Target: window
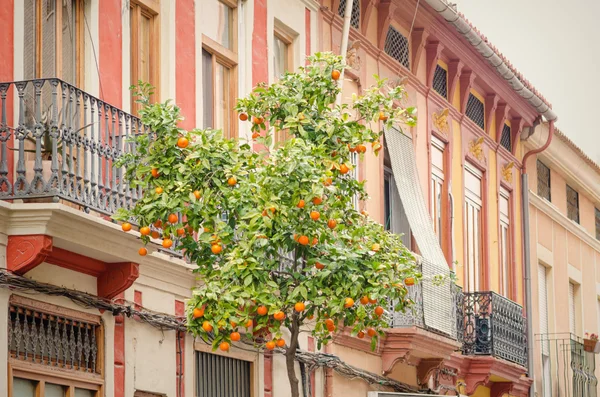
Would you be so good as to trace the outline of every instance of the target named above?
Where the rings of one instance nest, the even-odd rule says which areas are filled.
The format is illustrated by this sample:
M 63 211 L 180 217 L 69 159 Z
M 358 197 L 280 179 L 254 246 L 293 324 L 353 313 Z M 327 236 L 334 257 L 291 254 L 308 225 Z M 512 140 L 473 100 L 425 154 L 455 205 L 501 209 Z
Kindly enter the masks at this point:
M 596 239 L 600 240 L 600 209 L 596 208 L 595 209 L 595 231 Z
M 252 383 L 251 363 L 249 362 L 224 356 L 201 352 L 196 352 L 196 397 L 249 397 L 253 394 L 251 388 Z
M 511 127 L 506 124 L 504 124 L 502 131 L 500 143 L 502 147 L 503 147 L 507 150 L 512 153 L 512 142 L 511 131 Z
M 471 93 L 469 95 L 465 112 L 465 115 L 474 122 L 482 129 L 485 129 L 485 120 L 484 103 Z
M 407 68 L 410 68 L 409 53 L 409 44 L 408 39 L 392 26 L 389 26 L 385 42 L 384 49 L 385 52 L 401 64 Z
M 287 72 L 292 71 L 294 67 L 293 60 L 293 53 L 292 48 L 294 37 L 288 33 L 282 28 L 277 28 L 277 20 L 273 40 L 273 76 L 274 80 L 277 80 Z M 285 141 L 290 137 L 287 129 L 278 129 L 276 128 L 273 135 L 274 144 L 279 144 Z
M 207 0 L 213 7 L 207 7 L 203 2 L 203 8 L 210 9 L 209 15 L 213 15 L 216 21 L 209 21 L 209 35 L 203 35 L 202 62 L 203 128 L 221 129 L 225 137 L 232 138 L 237 137 L 237 124 L 235 115 L 232 110 L 234 106 L 237 88 L 237 44 L 235 39 L 237 31 L 235 27 L 236 9 L 216 0 Z M 207 19 L 205 14 L 203 20 Z
M 351 21 L 351 26 L 359 30 L 360 22 L 360 0 L 354 0 L 352 6 Z M 338 13 L 342 18 L 344 17 L 347 1 L 348 0 L 340 0 L 338 8 Z
M 223 48 L 235 51 L 235 26 L 234 22 L 235 18 L 235 8 L 237 1 L 231 0 L 202 0 L 201 5 L 201 24 L 203 33 L 209 38 L 223 47 Z
M 567 214 L 568 218 L 577 223 L 581 222 L 580 221 L 579 216 L 579 205 L 578 192 L 572 188 L 568 185 L 566 185 L 567 193 Z
M 434 73 L 432 86 L 434 90 L 444 98 L 448 100 L 447 85 L 447 70 L 440 65 L 436 65 L 436 68 Z
M 151 9 L 133 0 L 130 0 L 130 20 L 131 84 L 136 85 L 140 82 L 151 84 L 154 88 L 154 92 L 151 98 L 158 101 L 159 75 L 159 71 L 158 67 L 159 63 L 158 54 L 159 39 L 158 26 L 158 10 Z M 135 101 L 138 99 L 132 95 L 131 102 L 132 113 L 136 114 L 141 105 Z
M 410 228 L 395 182 L 392 171 L 386 167 L 384 174 L 384 203 L 385 229 L 397 234 L 401 234 L 403 244 L 410 249 L 411 233 Z
M 482 223 L 481 219 L 482 203 L 482 173 L 471 165 L 467 164 L 465 168 L 465 210 L 464 219 L 466 236 L 465 241 L 466 262 L 465 271 L 465 281 L 466 292 L 479 291 L 482 267 Z
M 25 79 L 44 78 L 52 78 L 57 77 L 73 85 L 81 87 L 83 80 L 82 76 L 84 55 L 83 24 L 83 0 L 24 0 L 24 56 L 23 63 Z
M 432 164 L 430 209 L 435 233 L 437 234 L 440 242 L 440 246 L 442 246 L 442 242 L 443 202 L 442 198 L 445 197 L 444 190 L 444 152 L 445 144 L 438 139 L 432 136 L 431 153 L 431 160 Z
M 576 291 L 575 285 L 571 282 L 569 282 L 569 318 L 570 330 L 571 334 L 575 335 L 577 330 L 576 323 L 576 314 L 575 295 Z
M 500 224 L 500 273 L 501 287 L 500 291 L 503 296 L 510 298 L 511 276 L 510 266 L 512 259 L 511 233 L 510 222 L 510 193 L 505 189 L 501 187 L 500 189 L 499 202 Z
M 12 385 L 12 397 L 99 397 L 102 383 L 102 368 L 103 340 L 102 327 L 97 316 L 70 310 L 20 297 L 12 297 L 9 305 L 8 342 L 10 376 L 9 381 Z M 49 367 L 57 368 L 69 376 L 54 377 L 43 370 Z
M 537 186 L 538 196 L 542 197 L 551 202 L 551 174 L 550 169 L 539 160 L 537 160 Z
M 550 351 L 549 341 L 548 308 L 547 285 L 547 272 L 546 267 L 541 264 L 538 264 L 538 287 L 540 330 L 541 337 L 542 367 L 543 373 L 542 396 L 545 397 L 551 397 Z
M 358 153 L 354 152 L 350 154 L 350 158 L 352 166 L 352 170 L 350 172 L 351 178 L 356 179 L 354 180 L 359 181 L 359 157 Z M 359 209 L 359 198 L 357 194 L 356 193 L 353 197 L 353 199 L 354 209 L 358 211 Z

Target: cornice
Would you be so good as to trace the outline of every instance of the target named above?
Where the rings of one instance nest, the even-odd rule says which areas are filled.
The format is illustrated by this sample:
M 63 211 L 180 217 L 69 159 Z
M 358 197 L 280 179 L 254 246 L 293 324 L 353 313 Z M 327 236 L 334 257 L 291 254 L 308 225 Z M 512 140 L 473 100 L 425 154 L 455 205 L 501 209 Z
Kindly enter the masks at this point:
M 532 205 L 547 215 L 554 221 L 579 238 L 598 252 L 600 252 L 600 241 L 590 234 L 581 226 L 572 221 L 564 215 L 554 206 L 546 200 L 540 197 L 535 193 L 530 190 L 529 193 L 529 200 Z

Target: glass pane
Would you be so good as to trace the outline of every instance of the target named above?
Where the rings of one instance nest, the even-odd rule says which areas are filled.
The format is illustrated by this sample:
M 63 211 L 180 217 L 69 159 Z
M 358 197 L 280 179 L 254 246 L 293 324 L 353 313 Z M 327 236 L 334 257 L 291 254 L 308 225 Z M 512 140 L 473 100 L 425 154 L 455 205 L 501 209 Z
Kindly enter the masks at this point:
M 45 393 L 44 397 L 64 397 L 67 389 L 65 386 L 47 383 L 44 384 Z
M 202 51 L 202 86 L 203 108 L 203 128 L 214 128 L 213 111 L 214 107 L 213 100 L 213 70 L 212 55 L 204 49 Z
M 231 132 L 229 126 L 229 110 L 229 69 L 222 65 L 217 63 L 215 73 L 215 102 L 216 106 L 215 113 L 215 128 L 223 130 L 225 136 L 231 137 Z
M 201 24 L 203 31 L 208 37 L 214 40 L 228 49 L 232 49 L 231 31 L 232 21 L 232 12 L 231 8 L 217 0 L 203 0 L 200 2 L 201 6 L 201 10 L 200 14 L 202 19 Z
M 38 382 L 26 379 L 18 378 L 13 378 L 13 397 L 36 397 L 36 386 Z
M 150 74 L 150 41 L 151 19 L 147 16 L 141 13 L 140 24 L 139 49 L 139 63 L 139 79 L 145 82 L 150 82 L 151 75 Z
M 96 393 L 95 391 L 91 390 L 76 388 L 75 389 L 75 396 L 73 397 L 94 397 Z
M 61 25 L 62 31 L 62 79 L 72 84 L 76 84 L 76 41 L 77 37 L 76 32 L 76 26 L 75 22 L 76 10 L 75 6 L 72 0 L 62 1 L 62 21 Z
M 275 34 L 274 39 L 274 77 L 277 81 L 287 70 L 287 57 L 288 45 L 277 36 Z

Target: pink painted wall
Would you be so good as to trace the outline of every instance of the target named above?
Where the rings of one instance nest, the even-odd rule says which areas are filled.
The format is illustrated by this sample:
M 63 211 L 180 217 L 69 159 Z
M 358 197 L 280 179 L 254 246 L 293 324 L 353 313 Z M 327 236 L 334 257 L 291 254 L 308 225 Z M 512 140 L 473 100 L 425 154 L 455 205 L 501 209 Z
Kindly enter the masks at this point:
M 109 1 L 103 3 L 99 10 L 99 20 L 101 24 L 99 31 L 99 49 L 100 89 L 100 98 L 110 104 L 122 108 L 122 36 L 123 34 L 121 16 L 122 10 L 122 5 L 120 1 Z
M 3 21 L 3 33 L 0 37 L 0 52 L 2 55 L 0 58 L 0 81 L 14 81 L 14 0 L 7 0 L 0 2 L 0 21 Z M 13 182 L 14 162 L 14 150 L 9 150 L 14 147 L 13 139 L 7 142 L 8 149 L 7 151 L 8 173 L 8 178 L 11 183 Z M 8 99 L 6 103 L 7 121 L 8 125 L 13 125 L 13 101 Z M 7 98 L 12 98 L 15 91 L 12 87 L 8 93 Z
M 196 127 L 196 60 L 195 15 L 195 7 L 194 0 L 177 0 L 176 3 L 176 75 L 176 94 L 177 104 L 181 109 L 182 114 L 185 119 L 181 124 L 181 128 L 192 129 Z

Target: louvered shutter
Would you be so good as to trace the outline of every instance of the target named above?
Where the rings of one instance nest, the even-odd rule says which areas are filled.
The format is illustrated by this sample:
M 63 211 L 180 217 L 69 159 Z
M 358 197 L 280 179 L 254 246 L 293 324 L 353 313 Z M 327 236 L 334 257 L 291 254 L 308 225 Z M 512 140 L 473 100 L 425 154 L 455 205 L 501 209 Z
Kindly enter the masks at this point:
M 539 298 L 540 334 L 545 335 L 549 334 L 548 319 L 548 310 L 547 289 L 547 285 L 546 268 L 542 265 L 538 263 L 538 292 Z M 547 343 L 542 342 L 542 352 L 544 355 L 548 355 L 548 348 Z
M 577 333 L 576 332 L 576 326 L 575 303 L 575 288 L 573 283 L 569 283 L 569 312 L 570 328 L 570 332 L 573 334 Z

